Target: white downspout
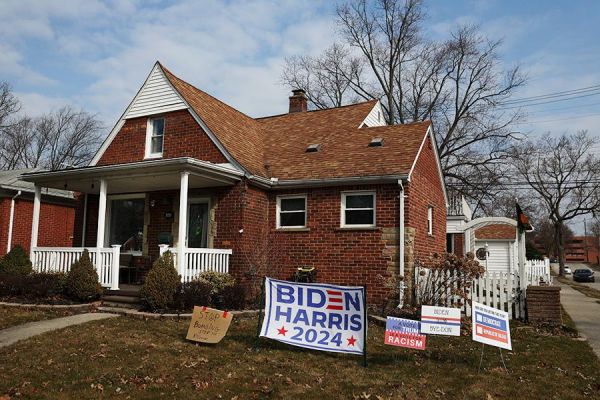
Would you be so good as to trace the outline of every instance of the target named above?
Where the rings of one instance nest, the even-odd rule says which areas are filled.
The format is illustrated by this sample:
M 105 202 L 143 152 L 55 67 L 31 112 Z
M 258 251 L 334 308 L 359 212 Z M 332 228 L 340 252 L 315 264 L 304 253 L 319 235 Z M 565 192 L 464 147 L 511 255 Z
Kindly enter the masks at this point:
M 404 289 L 406 288 L 406 284 L 404 280 L 405 274 L 405 259 L 404 255 L 405 249 L 405 239 L 404 241 L 405 233 L 405 226 L 404 219 L 405 221 L 404 190 L 401 178 L 398 182 L 400 191 L 399 192 L 399 278 L 403 280 L 401 280 L 399 286 L 399 301 L 398 308 L 402 308 L 404 303 Z
M 15 201 L 17 197 L 18 197 L 23 193 L 19 190 L 12 198 L 11 200 L 11 204 L 9 222 L 8 235 L 7 244 L 7 248 L 6 253 L 10 252 L 12 243 L 13 226 L 14 216 Z

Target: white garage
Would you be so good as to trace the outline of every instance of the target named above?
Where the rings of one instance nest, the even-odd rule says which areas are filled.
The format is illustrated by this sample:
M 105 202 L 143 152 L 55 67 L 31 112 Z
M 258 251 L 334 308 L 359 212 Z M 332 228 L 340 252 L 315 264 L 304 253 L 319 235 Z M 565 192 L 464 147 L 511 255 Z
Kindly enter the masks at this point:
M 518 270 L 517 225 L 515 220 L 499 217 L 487 217 L 472 220 L 465 227 L 465 246 L 468 251 L 474 252 L 477 258 L 487 271 L 500 272 L 513 272 Z
M 516 249 L 516 241 L 502 240 L 475 240 L 475 247 L 476 251 L 479 249 L 485 249 L 486 256 L 485 260 L 478 259 L 481 265 L 485 266 L 487 271 L 509 272 L 516 268 L 514 256 Z

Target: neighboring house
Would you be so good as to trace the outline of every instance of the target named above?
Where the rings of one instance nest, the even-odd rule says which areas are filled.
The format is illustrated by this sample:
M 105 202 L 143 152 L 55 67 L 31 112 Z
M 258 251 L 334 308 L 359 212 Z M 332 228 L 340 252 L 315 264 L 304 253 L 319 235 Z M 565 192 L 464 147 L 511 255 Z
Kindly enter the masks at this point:
M 34 196 L 34 184 L 19 179 L 22 174 L 40 171 L 37 169 L 0 171 L 0 256 L 4 255 L 16 245 L 20 245 L 28 251 L 30 247 Z M 44 189 L 41 193 L 41 207 L 40 214 L 41 228 L 39 232 L 39 244 L 45 246 L 71 247 L 73 243 L 73 234 L 75 210 L 77 203 L 71 191 L 52 189 Z
M 119 255 L 131 254 L 135 265 L 147 267 L 167 248 L 175 253 L 180 274 L 185 281 L 205 269 L 228 272 L 243 281 L 258 280 L 262 274 L 291 280 L 298 267 L 316 267 L 318 282 L 368 285 L 369 299 L 380 299 L 389 292 L 378 277 L 404 276 L 408 285 L 412 280 L 415 259 L 444 251 L 446 228 L 446 194 L 436 146 L 429 121 L 385 127 L 380 102 L 372 101 L 320 111 L 307 111 L 307 97 L 299 90 L 289 98 L 289 114 L 253 119 L 187 83 L 156 63 L 146 80 L 88 167 L 27 174 L 26 179 L 40 187 L 63 188 L 84 193 L 85 211 L 82 225 L 76 231 L 76 253 L 87 247 L 101 260 L 98 264 L 102 285 L 118 289 Z M 38 248 L 35 229 L 32 235 L 34 262 L 37 268 L 66 268 L 65 264 L 48 266 L 43 257 L 58 250 Z
M 472 251 L 487 271 L 498 272 L 510 272 L 518 270 L 518 258 L 517 227 L 516 220 L 502 217 L 485 217 L 473 219 L 470 208 L 462 196 L 451 196 L 447 219 L 447 251 L 461 256 Z

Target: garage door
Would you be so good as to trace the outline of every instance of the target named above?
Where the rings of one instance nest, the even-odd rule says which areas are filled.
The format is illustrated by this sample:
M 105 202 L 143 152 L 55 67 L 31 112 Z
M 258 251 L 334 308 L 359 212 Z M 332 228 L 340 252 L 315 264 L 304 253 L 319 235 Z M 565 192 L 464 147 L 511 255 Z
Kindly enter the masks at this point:
M 482 265 L 487 267 L 487 271 L 493 271 L 510 272 L 510 247 L 513 242 L 503 241 L 496 242 L 488 241 L 489 242 L 481 241 L 476 241 L 476 249 L 483 247 L 485 247 L 487 242 L 489 255 L 486 261 L 479 260 Z

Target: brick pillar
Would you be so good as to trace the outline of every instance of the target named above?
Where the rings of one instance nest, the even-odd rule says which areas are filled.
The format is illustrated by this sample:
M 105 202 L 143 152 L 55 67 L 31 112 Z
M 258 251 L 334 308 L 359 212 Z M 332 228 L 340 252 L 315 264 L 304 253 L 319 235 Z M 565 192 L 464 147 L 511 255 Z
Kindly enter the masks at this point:
M 560 286 L 529 286 L 526 291 L 527 316 L 530 322 L 547 322 L 559 324 L 562 323 L 561 307 L 560 300 Z

